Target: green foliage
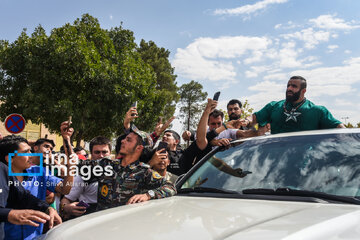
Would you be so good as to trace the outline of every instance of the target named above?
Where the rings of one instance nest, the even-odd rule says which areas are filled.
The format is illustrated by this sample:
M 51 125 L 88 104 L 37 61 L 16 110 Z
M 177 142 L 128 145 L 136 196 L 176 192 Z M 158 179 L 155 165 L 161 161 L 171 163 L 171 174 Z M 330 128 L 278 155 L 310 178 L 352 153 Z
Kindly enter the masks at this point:
M 254 109 L 250 107 L 250 103 L 249 105 L 247 98 L 243 104 L 242 109 L 242 111 L 241 118 L 245 119 L 247 117 L 251 115 L 252 115 L 252 114 L 254 110 Z
M 163 116 L 167 119 L 174 115 L 176 104 L 179 99 L 178 88 L 176 85 L 176 75 L 174 75 L 174 69 L 171 65 L 168 59 L 170 54 L 170 52 L 164 48 L 159 48 L 153 41 L 145 42 L 145 40 L 141 40 L 140 45 L 137 49 L 140 54 L 143 61 L 150 65 L 155 73 L 156 83 L 156 89 L 160 91 L 161 95 L 165 97 L 166 101 L 166 104 L 161 114 Z
M 205 105 L 200 103 L 205 100 L 207 96 L 207 92 L 202 92 L 203 86 L 199 83 L 193 80 L 190 83 L 182 85 L 179 90 L 180 100 L 181 105 L 180 110 L 180 117 L 184 126 L 185 130 L 196 129 L 198 122 Z
M 58 132 L 60 123 L 65 120 L 71 115 L 77 139 L 83 139 L 88 140 L 98 135 L 102 135 L 110 137 L 117 131 L 122 131 L 122 122 L 125 113 L 134 101 L 138 101 L 139 117 L 136 123 L 138 127 L 145 131 L 152 130 L 167 101 L 162 88 L 157 86 L 156 75 L 161 73 L 161 69 L 156 73 L 150 65 L 143 61 L 141 55 L 138 51 L 132 31 L 123 29 L 121 26 L 110 30 L 102 29 L 97 19 L 85 13 L 81 19 L 76 19 L 72 25 L 68 23 L 61 27 L 53 29 L 48 37 L 41 26 L 37 27 L 30 37 L 24 30 L 13 44 L 6 41 L 0 41 L 0 99 L 2 103 L 0 107 L 0 114 L 2 118 L 11 113 L 22 113 L 24 117 L 35 123 L 44 123 L 52 132 Z
M 348 128 L 354 128 L 354 127 L 350 122 L 346 124 L 345 123 L 345 127 Z

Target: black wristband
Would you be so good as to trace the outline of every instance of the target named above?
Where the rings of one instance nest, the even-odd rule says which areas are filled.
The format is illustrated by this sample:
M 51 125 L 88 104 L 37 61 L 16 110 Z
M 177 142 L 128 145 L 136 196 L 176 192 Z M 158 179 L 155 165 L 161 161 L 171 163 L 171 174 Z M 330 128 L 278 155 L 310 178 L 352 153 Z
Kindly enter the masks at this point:
M 228 129 L 225 123 L 223 122 L 222 124 L 226 130 Z

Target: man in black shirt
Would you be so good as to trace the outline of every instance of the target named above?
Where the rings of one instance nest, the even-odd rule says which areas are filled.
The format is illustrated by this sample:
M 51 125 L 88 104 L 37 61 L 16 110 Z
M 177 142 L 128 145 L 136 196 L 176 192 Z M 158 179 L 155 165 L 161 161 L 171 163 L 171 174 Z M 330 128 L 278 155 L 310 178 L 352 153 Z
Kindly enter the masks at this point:
M 181 167 L 180 161 L 182 154 L 183 156 L 183 151 L 181 147 L 179 146 L 180 142 L 180 137 L 178 133 L 176 131 L 172 130 L 166 130 L 162 139 L 162 141 L 167 143 L 167 146 L 166 153 L 159 151 L 154 150 L 152 154 L 153 154 L 151 159 L 149 162 L 150 165 L 152 165 L 152 162 L 156 160 L 156 158 L 162 158 L 166 157 L 169 158 L 170 162 L 169 166 L 167 167 L 167 171 L 168 171 L 178 176 L 186 172 Z

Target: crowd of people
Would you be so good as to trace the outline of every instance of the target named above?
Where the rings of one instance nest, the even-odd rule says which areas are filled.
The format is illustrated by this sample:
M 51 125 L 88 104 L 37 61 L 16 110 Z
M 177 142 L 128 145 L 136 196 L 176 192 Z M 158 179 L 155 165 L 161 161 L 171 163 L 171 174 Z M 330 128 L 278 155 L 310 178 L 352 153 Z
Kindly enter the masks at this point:
M 133 121 L 139 117 L 136 107 L 130 107 L 124 118 L 124 134 L 116 138 L 115 159 L 111 158 L 112 145 L 108 138 L 101 136 L 94 137 L 90 142 L 90 159 L 85 149 L 71 147 L 71 137 L 74 131 L 70 121 L 63 122 L 60 127 L 63 143 L 62 152 L 70 161 L 64 161 L 59 157 L 51 156 L 55 145 L 53 141 L 45 138 L 39 139 L 31 146 L 23 137 L 15 135 L 1 136 L 0 149 L 0 239 L 32 239 L 64 221 L 101 210 L 128 204 L 132 204 L 176 195 L 175 183 L 178 177 L 187 172 L 204 156 L 216 146 L 228 146 L 232 140 L 263 135 L 267 133 L 275 134 L 285 132 L 345 127 L 342 123 L 334 118 L 325 107 L 316 105 L 305 98 L 306 80 L 300 76 L 294 76 L 288 81 L 285 100 L 272 102 L 245 119 L 241 119 L 242 103 L 236 99 L 230 100 L 227 105 L 229 121 L 225 122 L 223 112 L 216 109 L 217 101 L 209 99 L 198 124 L 196 131 L 184 131 L 181 136 L 175 130 L 168 129 L 174 117 L 163 123 L 159 122 L 151 134 L 138 130 Z M 40 161 L 41 157 L 28 155 L 28 153 L 41 153 L 44 159 L 56 159 L 52 163 Z M 185 150 L 181 146 L 181 138 L 192 143 Z M 87 171 L 77 171 L 77 174 L 69 174 L 73 169 L 86 167 Z M 50 171 L 46 166 L 50 164 L 61 166 Z M 230 169 L 225 172 L 231 174 L 241 174 Z M 97 175 L 99 169 L 106 169 Z M 11 160 L 11 166 L 7 166 Z M 93 174 L 88 173 L 94 170 Z

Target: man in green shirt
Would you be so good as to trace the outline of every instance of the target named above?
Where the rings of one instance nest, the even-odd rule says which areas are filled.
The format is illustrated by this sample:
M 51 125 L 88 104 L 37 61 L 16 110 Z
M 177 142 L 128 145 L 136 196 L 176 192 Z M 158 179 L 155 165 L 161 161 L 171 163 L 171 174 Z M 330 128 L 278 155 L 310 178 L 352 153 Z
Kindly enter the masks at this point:
M 304 97 L 306 90 L 306 80 L 300 76 L 292 76 L 288 82 L 286 93 L 286 99 L 278 102 L 274 101 L 269 103 L 259 111 L 253 114 L 245 120 L 248 126 L 252 126 L 259 122 L 260 127 L 268 123 L 271 123 L 271 133 L 273 134 L 287 132 L 322 129 L 337 128 L 345 128 L 344 124 L 334 118 L 330 112 L 325 107 L 316 105 Z

